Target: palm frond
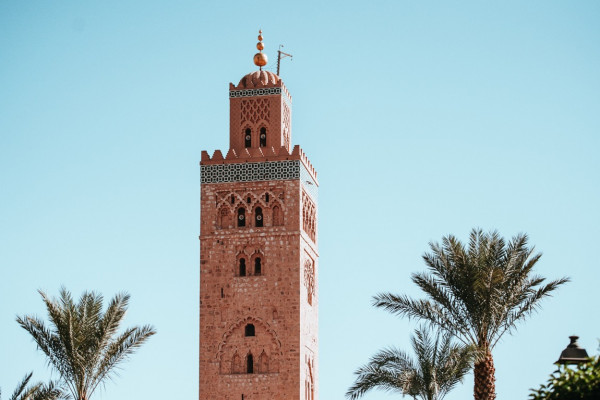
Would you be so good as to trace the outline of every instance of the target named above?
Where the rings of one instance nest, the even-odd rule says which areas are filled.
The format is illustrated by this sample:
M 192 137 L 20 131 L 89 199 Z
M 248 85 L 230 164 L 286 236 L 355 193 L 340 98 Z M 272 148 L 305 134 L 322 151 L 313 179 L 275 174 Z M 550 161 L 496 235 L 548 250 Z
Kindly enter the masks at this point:
M 51 382 L 46 385 L 40 382 L 30 385 L 29 384 L 33 373 L 28 373 L 18 385 L 9 400 L 56 400 L 61 397 L 67 399 L 62 391 L 57 386 L 55 382 Z M 0 399 L 1 397 L 1 390 L 0 392 Z
M 21 396 L 25 390 L 32 376 L 33 372 L 30 372 L 30 373 L 26 375 L 16 388 L 11 397 L 10 400 L 15 400 L 19 398 L 19 396 Z
M 126 311 L 130 296 L 125 293 L 118 294 L 110 302 L 105 313 L 102 308 L 103 296 L 94 292 L 84 292 L 76 303 L 70 293 L 63 286 L 60 290 L 58 299 L 52 299 L 43 292 L 39 291 L 47 310 L 49 322 L 48 328 L 43 321 L 31 316 L 17 317 L 17 322 L 30 333 L 39 348 L 47 357 L 48 364 L 58 372 L 60 377 L 59 384 L 69 391 L 74 399 L 89 399 L 101 382 L 110 377 L 110 372 L 129 356 L 152 336 L 156 331 L 150 326 L 128 328 L 119 336 L 118 330 Z M 50 400 L 60 391 L 58 386 L 52 383 L 46 386 L 41 386 L 37 392 L 39 397 L 30 400 Z M 66 397 L 67 393 L 61 392 L 62 397 Z
M 431 336 L 430 331 L 421 326 L 410 339 L 415 357 L 410 357 L 407 353 L 392 347 L 384 349 L 375 354 L 367 363 L 355 371 L 356 381 L 347 391 L 346 396 L 350 399 L 357 399 L 372 389 L 378 389 L 389 392 L 396 392 L 425 400 L 441 400 L 464 376 L 471 368 L 474 353 L 470 347 L 461 346 L 452 343 L 451 335 L 443 335 L 437 332 L 435 336 Z
M 374 297 L 373 304 L 393 314 L 423 321 L 447 332 L 464 345 L 474 346 L 476 350 L 475 362 L 487 364 L 481 371 L 493 374 L 493 361 L 491 351 L 505 333 L 515 331 L 517 324 L 540 308 L 541 300 L 569 281 L 566 277 L 546 283 L 545 278 L 533 274 L 533 268 L 541 258 L 541 253 L 536 253 L 526 234 L 518 234 L 507 242 L 497 231 L 485 232 L 479 228 L 471 230 L 467 246 L 452 235 L 444 236 L 440 243 L 430 242 L 428 251 L 422 256 L 427 267 L 426 272 L 412 274 L 412 281 L 423 291 L 425 299 L 413 299 L 406 296 L 387 293 L 379 294 Z M 423 342 L 428 338 L 417 335 L 417 339 Z M 416 351 L 425 347 L 414 344 Z M 441 339 L 439 345 L 443 347 L 446 343 Z M 489 393 L 495 393 L 492 384 Z M 494 381 L 486 378 L 486 382 Z

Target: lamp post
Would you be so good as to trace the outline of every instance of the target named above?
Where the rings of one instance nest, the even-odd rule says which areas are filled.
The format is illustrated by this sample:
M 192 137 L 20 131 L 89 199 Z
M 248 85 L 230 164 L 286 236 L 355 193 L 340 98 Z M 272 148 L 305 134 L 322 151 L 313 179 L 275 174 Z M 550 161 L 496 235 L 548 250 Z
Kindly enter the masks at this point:
M 559 358 L 555 363 L 563 365 L 566 364 L 580 364 L 590 360 L 586 350 L 583 348 L 581 348 L 577 342 L 578 336 L 569 336 L 570 340 L 570 344 L 563 350 Z

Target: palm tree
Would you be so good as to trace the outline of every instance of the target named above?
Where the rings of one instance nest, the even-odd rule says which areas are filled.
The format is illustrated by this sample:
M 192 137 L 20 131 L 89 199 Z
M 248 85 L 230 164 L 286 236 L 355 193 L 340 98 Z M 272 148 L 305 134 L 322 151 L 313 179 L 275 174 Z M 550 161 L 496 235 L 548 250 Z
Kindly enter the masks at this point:
M 32 376 L 32 373 L 28 373 L 16 388 L 9 400 L 55 400 L 61 397 L 64 394 L 56 386 L 52 381 L 48 385 L 39 382 L 30 386 L 28 386 L 30 380 Z M 0 400 L 1 398 L 1 390 L 0 392 Z
M 452 235 L 443 238 L 442 245 L 430 243 L 431 253 L 424 254 L 423 258 L 428 267 L 428 272 L 412 274 L 412 280 L 428 295 L 427 299 L 414 300 L 408 297 L 385 293 L 374 296 L 374 305 L 399 315 L 426 321 L 439 328 L 446 330 L 464 344 L 476 346 L 480 355 L 474 366 L 474 399 L 479 400 L 495 400 L 495 372 L 492 350 L 504 333 L 513 331 L 517 325 L 539 307 L 541 299 L 547 296 L 561 285 L 569 281 L 567 277 L 544 284 L 545 278 L 532 274 L 533 267 L 541 257 L 540 253 L 534 254 L 534 248 L 527 245 L 528 239 L 527 234 L 519 234 L 508 243 L 495 231 L 486 234 L 479 229 L 472 229 L 468 248 Z
M 394 348 L 388 348 L 381 351 L 371 358 L 368 364 L 361 367 L 354 373 L 358 376 L 353 386 L 347 391 L 346 396 L 352 400 L 357 399 L 371 389 L 378 388 L 388 391 L 397 392 L 410 396 L 414 399 L 431 400 L 441 400 L 463 377 L 471 368 L 474 353 L 471 348 L 452 343 L 451 336 L 447 333 L 443 334 L 437 333 L 435 339 L 430 336 L 427 330 L 419 328 L 411 338 L 413 350 L 416 356 L 414 360 L 406 353 Z
M 39 291 L 46 306 L 50 323 L 50 328 L 40 319 L 31 316 L 17 317 L 18 323 L 31 334 L 38 347 L 48 357 L 48 363 L 60 374 L 60 381 L 75 400 L 89 400 L 98 386 L 112 376 L 115 367 L 127 358 L 151 336 L 156 333 L 152 326 L 147 326 L 128 328 L 121 335 L 117 332 L 128 307 L 130 296 L 124 293 L 118 294 L 111 300 L 105 312 L 102 311 L 103 296 L 93 292 L 84 292 L 78 303 L 74 303 L 71 294 L 62 287 L 59 300 L 51 299 L 43 292 Z

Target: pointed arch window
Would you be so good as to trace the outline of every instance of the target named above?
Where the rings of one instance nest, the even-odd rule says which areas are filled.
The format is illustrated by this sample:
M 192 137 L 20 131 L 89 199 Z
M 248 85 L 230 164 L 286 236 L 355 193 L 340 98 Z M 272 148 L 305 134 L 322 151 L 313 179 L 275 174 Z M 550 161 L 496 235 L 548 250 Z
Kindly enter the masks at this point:
M 239 276 L 246 276 L 246 261 L 244 258 L 240 258 L 239 261 Z
M 255 212 L 255 226 L 258 227 L 263 227 L 263 217 L 262 208 L 260 207 L 256 207 Z
M 255 326 L 252 324 L 246 324 L 244 332 L 246 337 L 251 337 L 255 336 Z
M 254 269 L 254 275 L 261 275 L 262 271 L 262 261 L 260 257 L 256 257 L 254 261 L 255 264 Z
M 245 147 L 247 148 L 251 147 L 251 129 L 249 128 L 248 127 L 245 131 L 244 139 Z
M 260 129 L 260 137 L 259 135 L 260 141 L 260 147 L 266 147 L 267 134 L 265 126 Z
M 241 207 L 238 209 L 237 216 L 238 219 L 237 224 L 238 227 L 244 227 L 245 225 L 245 208 L 243 207 Z
M 254 372 L 254 366 L 253 357 L 251 353 L 250 352 L 247 356 L 246 361 L 246 372 L 249 374 L 253 374 Z

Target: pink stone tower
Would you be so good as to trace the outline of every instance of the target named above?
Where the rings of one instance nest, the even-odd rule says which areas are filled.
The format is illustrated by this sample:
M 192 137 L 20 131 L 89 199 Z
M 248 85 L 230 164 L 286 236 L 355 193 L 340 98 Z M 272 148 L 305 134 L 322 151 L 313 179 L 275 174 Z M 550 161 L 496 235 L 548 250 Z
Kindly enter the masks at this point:
M 266 62 L 260 35 L 254 60 L 261 69 L 244 76 L 237 86 L 230 84 L 230 145 L 225 157 L 219 149 L 211 156 L 203 150 L 201 160 L 200 301 L 200 363 L 199 400 L 318 400 L 318 268 L 317 223 L 318 185 L 316 172 L 299 146 L 291 146 L 291 97 L 279 76 L 262 69 Z

